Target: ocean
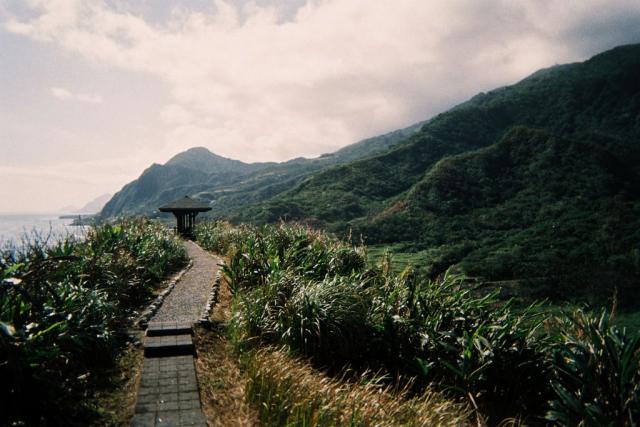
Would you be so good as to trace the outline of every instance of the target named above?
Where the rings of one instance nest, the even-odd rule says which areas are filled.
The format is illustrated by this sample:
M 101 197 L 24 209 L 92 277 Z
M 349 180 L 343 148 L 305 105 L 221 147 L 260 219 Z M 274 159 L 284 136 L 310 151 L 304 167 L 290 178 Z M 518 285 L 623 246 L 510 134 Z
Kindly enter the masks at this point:
M 85 227 L 81 227 L 71 226 L 73 219 L 60 219 L 58 214 L 0 214 L 0 248 L 4 248 L 8 245 L 19 247 L 25 237 L 37 235 L 45 238 L 50 235 L 52 239 L 58 239 L 70 235 L 79 236 L 83 236 Z

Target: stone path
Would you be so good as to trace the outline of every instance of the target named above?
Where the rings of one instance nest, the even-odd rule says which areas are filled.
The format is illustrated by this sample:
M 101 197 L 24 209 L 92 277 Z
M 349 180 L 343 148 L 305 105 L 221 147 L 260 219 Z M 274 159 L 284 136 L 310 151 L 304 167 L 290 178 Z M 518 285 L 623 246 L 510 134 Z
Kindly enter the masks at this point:
M 208 301 L 218 268 L 217 264 L 221 261 L 191 241 L 185 241 L 185 247 L 194 265 L 183 275 L 179 283 L 165 299 L 160 309 L 151 321 L 175 321 L 192 323 L 198 320 Z
M 203 250 L 193 242 L 188 241 L 184 243 L 193 265 L 182 277 L 165 300 L 153 319 L 149 323 L 144 341 L 145 357 L 134 416 L 130 425 L 138 427 L 173 426 L 207 426 L 202 412 L 194 361 L 195 350 L 192 339 L 192 324 L 199 320 L 209 301 L 218 272 L 218 264 L 221 260 Z

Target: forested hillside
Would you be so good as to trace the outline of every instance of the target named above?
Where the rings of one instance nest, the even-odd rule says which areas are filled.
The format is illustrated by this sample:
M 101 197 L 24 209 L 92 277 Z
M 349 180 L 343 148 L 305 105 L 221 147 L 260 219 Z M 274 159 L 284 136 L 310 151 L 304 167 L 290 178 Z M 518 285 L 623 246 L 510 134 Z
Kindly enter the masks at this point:
M 640 197 L 640 44 L 615 48 L 582 63 L 559 66 L 537 72 L 517 84 L 480 95 L 426 123 L 420 131 L 386 153 L 326 170 L 305 179 L 299 186 L 263 204 L 246 209 L 234 219 L 241 221 L 271 222 L 280 218 L 309 221 L 344 234 L 350 229 L 370 243 L 403 243 L 403 250 L 426 251 L 424 267 L 434 275 L 457 263 L 466 273 L 497 280 L 562 275 L 582 271 L 615 272 L 627 277 L 640 273 Z
M 605 280 L 622 288 L 634 286 L 640 270 L 640 45 L 630 45 L 613 49 L 580 63 L 556 66 L 539 71 L 515 85 L 484 93 L 421 124 L 362 142 L 316 159 L 296 159 L 283 163 L 246 164 L 214 155 L 204 149 L 193 149 L 179 155 L 164 165 L 152 165 L 140 178 L 124 187 L 102 211 L 104 217 L 126 214 L 152 214 L 160 204 L 187 194 L 211 203 L 211 216 L 241 222 L 265 223 L 286 220 L 301 221 L 345 235 L 349 232 L 369 244 L 393 245 L 396 251 L 420 253 L 420 267 L 434 277 L 454 264 L 468 274 L 489 280 L 534 279 L 548 280 L 546 294 L 561 279 L 566 293 L 573 281 L 578 292 L 587 288 L 579 283 Z

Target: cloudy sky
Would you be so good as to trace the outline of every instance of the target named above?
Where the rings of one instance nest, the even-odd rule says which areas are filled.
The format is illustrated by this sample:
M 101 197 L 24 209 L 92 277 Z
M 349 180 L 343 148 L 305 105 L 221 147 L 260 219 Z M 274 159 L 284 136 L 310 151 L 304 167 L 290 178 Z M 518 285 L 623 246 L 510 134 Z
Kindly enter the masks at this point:
M 50 211 L 69 204 L 80 205 L 105 192 L 114 193 L 153 162 L 162 163 L 175 154 L 192 146 L 204 146 L 221 155 L 246 161 L 280 161 L 299 156 L 313 157 L 363 139 L 423 120 L 481 91 L 515 82 L 541 67 L 584 59 L 616 45 L 640 41 L 640 1 L 606 0 L 231 0 L 0 0 L 0 211 Z

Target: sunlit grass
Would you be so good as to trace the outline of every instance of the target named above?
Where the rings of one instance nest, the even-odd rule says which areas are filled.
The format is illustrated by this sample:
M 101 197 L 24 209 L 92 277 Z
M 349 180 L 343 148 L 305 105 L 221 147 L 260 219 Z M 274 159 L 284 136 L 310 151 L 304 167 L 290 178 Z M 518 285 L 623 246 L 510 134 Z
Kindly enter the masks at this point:
M 581 399 L 581 390 L 591 387 L 585 377 L 568 387 L 560 388 L 564 369 L 559 361 L 573 357 L 570 351 L 576 341 L 586 348 L 598 348 L 595 338 L 617 342 L 620 331 L 616 326 L 601 328 L 597 334 L 581 335 L 579 324 L 572 333 L 573 319 L 583 319 L 590 324 L 600 315 L 588 310 L 538 304 L 526 306 L 499 299 L 499 290 L 477 290 L 464 276 L 448 271 L 435 281 L 409 267 L 398 274 L 386 254 L 374 263 L 364 261 L 369 248 L 352 246 L 323 233 L 300 226 L 233 227 L 224 223 L 201 224 L 198 234 L 205 246 L 229 256 L 224 271 L 235 293 L 230 335 L 238 351 L 251 352 L 263 346 L 282 345 L 295 354 L 306 357 L 310 363 L 336 375 L 348 367 L 358 376 L 371 371 L 386 373 L 390 384 L 404 384 L 417 394 L 435 390 L 478 409 L 477 416 L 491 424 L 510 419 L 538 423 L 545 419 L 590 419 L 589 411 L 630 411 L 632 421 L 640 411 L 640 393 L 635 388 L 625 388 L 631 403 L 618 401 L 611 381 L 615 376 L 602 376 L 597 391 L 606 401 L 594 407 Z M 280 391 L 279 380 L 274 372 L 261 388 L 261 401 L 271 408 L 264 416 L 274 416 L 283 423 L 298 410 L 304 420 L 313 419 L 317 403 L 290 396 L 294 391 Z M 587 368 L 598 373 L 602 365 L 627 365 L 626 378 L 638 378 L 640 366 L 626 364 L 627 354 L 640 353 L 640 340 L 636 331 L 629 331 L 624 345 L 613 347 L 607 355 L 595 351 Z M 569 401 L 577 401 L 580 405 L 566 406 Z
M 468 407 L 431 390 L 426 390 L 417 396 L 409 397 L 406 390 L 397 390 L 385 385 L 385 381 L 369 373 L 357 378 L 345 379 L 329 377 L 314 369 L 305 361 L 292 358 L 285 351 L 272 348 L 268 348 L 246 355 L 244 365 L 248 377 L 247 398 L 258 407 L 262 422 L 266 425 L 331 426 L 463 426 L 472 424 L 472 412 Z

